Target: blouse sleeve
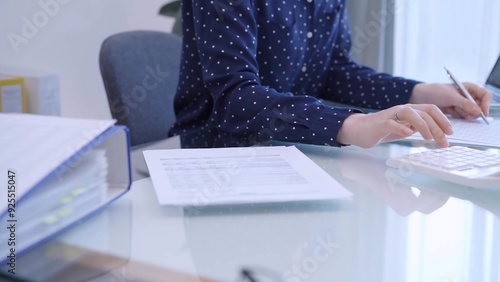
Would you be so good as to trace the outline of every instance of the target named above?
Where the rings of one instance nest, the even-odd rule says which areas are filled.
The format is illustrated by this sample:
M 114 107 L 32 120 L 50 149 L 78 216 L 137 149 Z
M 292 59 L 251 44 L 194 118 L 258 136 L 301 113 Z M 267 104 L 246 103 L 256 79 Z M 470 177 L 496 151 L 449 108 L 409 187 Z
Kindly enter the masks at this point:
M 359 107 L 377 109 L 383 109 L 402 104 L 408 103 L 412 90 L 418 81 L 397 77 L 384 73 L 379 73 L 368 67 L 360 65 L 354 62 L 351 55 L 352 45 L 351 34 L 345 5 L 343 6 L 337 39 L 335 44 L 332 58 L 330 63 L 328 83 L 323 99 L 326 99 Z

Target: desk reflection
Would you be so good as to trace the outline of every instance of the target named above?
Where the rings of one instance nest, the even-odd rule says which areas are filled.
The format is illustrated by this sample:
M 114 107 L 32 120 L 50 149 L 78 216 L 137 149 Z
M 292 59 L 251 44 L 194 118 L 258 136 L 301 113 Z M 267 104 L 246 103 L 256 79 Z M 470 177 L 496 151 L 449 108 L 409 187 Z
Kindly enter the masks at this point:
M 192 272 L 217 278 L 222 281 L 235 281 L 242 269 L 249 269 L 266 277 L 265 281 L 496 281 L 499 257 L 495 252 L 481 253 L 489 247 L 496 249 L 500 244 L 498 217 L 494 219 L 494 231 L 488 231 L 489 225 L 477 226 L 482 222 L 483 208 L 499 216 L 500 194 L 496 191 L 482 191 L 448 183 L 421 175 L 409 175 L 387 167 L 385 161 L 393 149 L 408 152 L 408 147 L 392 144 L 387 144 L 368 150 L 352 148 L 335 148 L 283 143 L 275 143 L 271 145 L 295 145 L 355 195 L 349 200 L 242 205 L 195 208 L 185 208 L 177 213 L 171 212 L 171 208 L 146 204 L 133 207 L 149 216 L 137 229 L 146 234 L 136 237 L 150 240 L 137 241 L 136 249 L 149 250 L 145 255 L 160 257 L 157 261 L 168 262 L 169 257 L 181 254 L 188 258 Z M 143 181 L 140 190 L 149 192 L 147 204 L 155 199 L 151 181 Z M 490 280 L 475 279 L 487 275 L 481 265 L 490 265 Z M 165 240 L 170 234 L 178 232 L 177 241 Z M 203 138 L 189 139 L 189 144 L 195 144 Z M 176 254 L 162 253 L 163 251 L 176 250 Z M 157 210 L 156 216 L 151 217 L 152 210 Z M 154 236 L 162 238 L 159 245 Z
M 420 185 L 414 184 L 407 179 L 406 175 L 402 174 L 398 171 L 387 167 L 385 164 L 387 157 L 378 155 L 369 150 L 355 149 L 320 148 L 308 146 L 300 145 L 299 148 L 315 160 L 330 174 L 355 194 L 365 194 L 370 191 L 374 196 L 388 206 L 398 214 L 402 216 L 407 216 L 415 212 L 419 212 L 425 214 L 429 214 L 444 206 L 450 197 L 449 194 L 429 189 L 425 189 Z
M 390 207 L 401 216 L 407 216 L 417 211 L 426 214 L 430 214 L 446 204 L 450 196 L 444 193 L 437 192 L 423 188 L 417 185 L 411 185 L 399 171 L 388 168 L 385 164 L 386 158 L 379 157 L 368 153 L 352 152 L 341 153 L 342 162 L 341 171 L 343 176 L 358 183 L 363 187 L 373 192 L 376 196 Z
M 16 272 L 13 276 L 8 274 L 6 265 L 2 265 L 0 275 L 9 280 L 30 281 L 63 281 L 67 282 L 84 281 L 110 273 L 128 262 L 130 255 L 131 236 L 132 206 L 130 202 L 122 201 L 118 204 L 113 204 L 74 225 L 57 236 L 26 251 L 17 255 L 16 262 Z

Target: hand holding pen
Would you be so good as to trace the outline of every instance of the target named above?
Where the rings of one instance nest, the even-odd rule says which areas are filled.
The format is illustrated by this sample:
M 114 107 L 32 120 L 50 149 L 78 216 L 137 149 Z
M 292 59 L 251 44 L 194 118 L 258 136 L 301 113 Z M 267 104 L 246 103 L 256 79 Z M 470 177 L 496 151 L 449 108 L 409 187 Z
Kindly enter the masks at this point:
M 469 92 L 461 82 L 445 67 L 444 69 L 445 69 L 448 75 L 454 84 L 457 88 L 459 92 L 469 100 L 477 104 L 477 103 L 470 93 Z M 481 112 L 480 115 L 483 120 L 489 125 L 489 123 L 485 116 L 483 112 Z

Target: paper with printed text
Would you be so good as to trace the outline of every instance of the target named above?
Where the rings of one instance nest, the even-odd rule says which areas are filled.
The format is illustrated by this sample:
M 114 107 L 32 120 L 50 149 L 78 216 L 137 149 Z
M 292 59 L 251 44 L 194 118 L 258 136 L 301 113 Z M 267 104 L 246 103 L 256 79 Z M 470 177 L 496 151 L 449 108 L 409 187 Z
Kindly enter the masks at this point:
M 295 147 L 275 146 L 268 147 L 247 147 L 229 148 L 195 149 L 149 150 L 143 152 L 160 205 L 195 206 L 248 203 L 278 202 L 312 200 L 322 200 L 348 197 L 352 194 Z

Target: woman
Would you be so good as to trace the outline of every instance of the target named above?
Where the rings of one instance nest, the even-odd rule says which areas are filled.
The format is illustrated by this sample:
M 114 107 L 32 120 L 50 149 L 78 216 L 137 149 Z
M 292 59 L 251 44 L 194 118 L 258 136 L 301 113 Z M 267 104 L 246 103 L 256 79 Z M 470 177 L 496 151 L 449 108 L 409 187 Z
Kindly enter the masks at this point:
M 353 61 L 350 54 L 351 43 L 345 0 L 281 0 L 277 1 L 261 0 L 184 0 L 183 5 L 183 49 L 178 89 L 175 99 L 177 121 L 170 134 L 182 134 L 190 131 L 210 128 L 243 139 L 276 140 L 333 146 L 352 145 L 368 148 L 383 142 L 406 137 L 418 130 L 426 140 L 434 139 L 441 148 L 449 145 L 445 136 L 454 133 L 445 114 L 470 119 L 477 118 L 482 110 L 487 116 L 491 94 L 470 82 L 465 84 L 480 106 L 461 96 L 451 84 L 429 84 L 376 72 Z M 322 101 L 332 101 L 353 106 L 341 107 L 329 105 Z M 380 110 L 375 113 L 363 114 L 358 107 Z

